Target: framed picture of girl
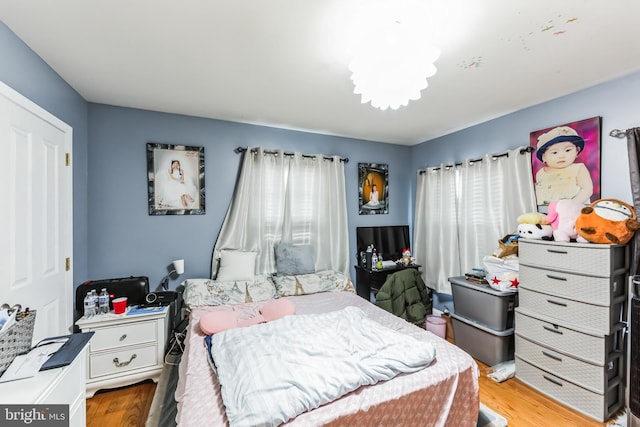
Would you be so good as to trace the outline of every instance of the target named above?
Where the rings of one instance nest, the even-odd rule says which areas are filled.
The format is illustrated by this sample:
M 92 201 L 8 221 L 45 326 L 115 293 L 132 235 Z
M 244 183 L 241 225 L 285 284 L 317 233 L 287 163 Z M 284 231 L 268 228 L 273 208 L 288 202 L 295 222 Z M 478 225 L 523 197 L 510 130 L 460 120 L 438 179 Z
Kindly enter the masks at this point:
M 532 168 L 536 197 L 538 206 L 547 206 L 551 201 L 563 199 L 575 199 L 584 204 L 588 204 L 600 198 L 601 158 L 601 117 L 591 118 L 531 132 L 530 137 L 530 143 L 534 151 L 532 157 Z
M 148 198 L 149 215 L 184 215 L 205 214 L 205 192 L 204 147 L 151 143 L 147 143 L 147 164 Z
M 388 164 L 359 163 L 359 215 L 384 214 L 388 214 Z

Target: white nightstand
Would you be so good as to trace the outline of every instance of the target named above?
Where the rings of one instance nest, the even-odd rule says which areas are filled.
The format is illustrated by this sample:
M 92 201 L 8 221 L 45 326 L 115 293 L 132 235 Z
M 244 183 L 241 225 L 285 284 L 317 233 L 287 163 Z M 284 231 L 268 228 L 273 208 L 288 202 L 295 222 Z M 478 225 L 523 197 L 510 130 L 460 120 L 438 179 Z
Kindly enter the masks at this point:
M 83 317 L 75 323 L 83 332 L 96 332 L 90 343 L 88 357 L 86 395 L 91 398 L 97 390 L 107 388 L 114 388 L 132 384 L 148 379 L 158 382 L 164 366 L 164 357 L 169 330 L 169 307 L 165 306 L 153 313 L 116 315 L 111 313 L 94 316 L 88 319 Z

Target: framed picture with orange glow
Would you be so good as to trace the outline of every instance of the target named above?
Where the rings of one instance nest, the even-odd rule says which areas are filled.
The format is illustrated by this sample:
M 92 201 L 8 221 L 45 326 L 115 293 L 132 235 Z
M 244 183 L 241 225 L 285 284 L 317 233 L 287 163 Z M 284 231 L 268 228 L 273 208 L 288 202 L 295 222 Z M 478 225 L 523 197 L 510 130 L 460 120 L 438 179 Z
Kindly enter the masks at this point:
M 584 204 L 588 204 L 600 198 L 601 178 L 601 116 L 564 124 L 536 131 L 530 133 L 530 144 L 534 150 L 532 157 L 532 170 L 537 204 L 539 208 L 548 206 L 550 202 L 562 199 L 572 199 L 577 200 Z
M 388 202 L 389 198 L 388 189 L 388 164 L 366 163 L 359 163 L 359 215 L 388 214 Z

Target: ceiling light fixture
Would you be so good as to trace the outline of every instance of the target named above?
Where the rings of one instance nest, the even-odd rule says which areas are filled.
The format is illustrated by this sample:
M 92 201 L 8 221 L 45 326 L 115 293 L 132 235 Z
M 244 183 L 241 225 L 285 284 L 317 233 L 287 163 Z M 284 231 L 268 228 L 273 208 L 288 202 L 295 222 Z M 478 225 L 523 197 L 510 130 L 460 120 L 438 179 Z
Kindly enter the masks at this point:
M 395 110 L 402 106 L 407 106 L 410 100 L 418 100 L 421 96 L 421 91 L 428 86 L 427 78 L 432 77 L 437 71 L 434 63 L 440 55 L 440 50 L 425 42 L 424 31 L 403 21 L 394 19 L 375 31 L 371 36 L 364 39 L 349 66 L 355 94 L 361 94 L 361 103 L 371 102 L 371 106 L 384 110 L 390 108 Z

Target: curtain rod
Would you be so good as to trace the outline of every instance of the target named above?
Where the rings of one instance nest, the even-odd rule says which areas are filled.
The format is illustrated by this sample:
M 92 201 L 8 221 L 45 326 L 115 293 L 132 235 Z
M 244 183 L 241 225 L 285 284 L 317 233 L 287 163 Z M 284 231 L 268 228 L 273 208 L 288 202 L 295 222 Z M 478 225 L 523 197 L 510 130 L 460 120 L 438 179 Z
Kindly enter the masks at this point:
M 519 150 L 520 154 L 524 154 L 528 152 L 530 153 L 534 151 L 533 147 L 529 146 Z M 509 153 L 508 152 L 504 152 L 504 153 L 495 154 L 491 155 L 492 159 L 494 159 L 502 157 L 508 157 Z M 477 159 L 472 159 L 468 161 L 471 163 L 478 162 L 483 160 L 483 158 L 475 158 Z M 446 165 L 449 166 L 458 166 L 462 165 L 462 162 L 458 162 L 452 165 Z M 426 170 L 421 170 L 420 169 L 419 174 L 423 174 L 426 173 Z M 440 170 L 440 167 L 436 167 L 431 169 L 432 170 Z
M 234 153 L 243 153 L 249 149 L 246 147 L 238 147 L 234 149 Z M 277 151 L 264 150 L 264 154 L 272 154 L 274 155 L 278 153 Z M 302 154 L 302 157 L 309 158 L 316 158 L 315 155 L 306 154 Z M 292 156 L 295 154 L 291 152 L 283 152 L 283 156 Z M 340 161 L 347 163 L 349 162 L 349 158 L 342 158 L 341 156 Z M 333 161 L 333 157 L 323 156 L 323 159 Z M 252 151 L 254 154 L 257 150 L 255 147 Z
M 626 137 L 626 134 L 628 130 L 612 129 L 609 134 L 611 137 L 624 138 Z

